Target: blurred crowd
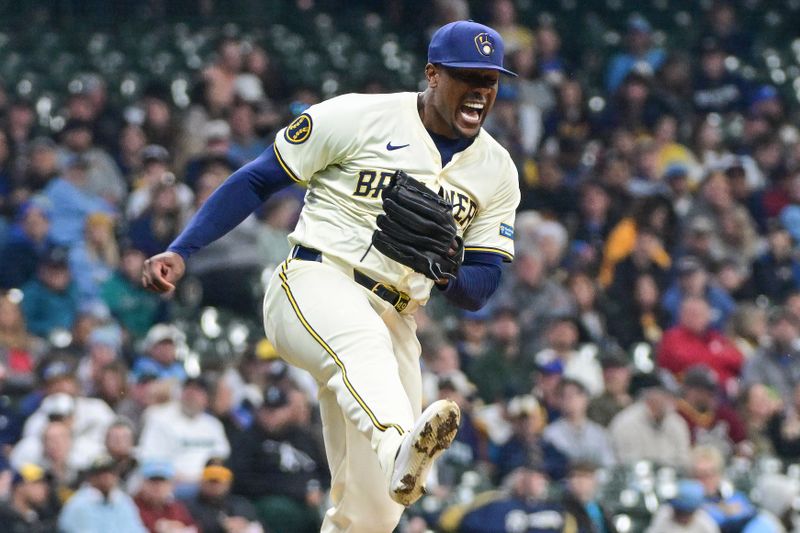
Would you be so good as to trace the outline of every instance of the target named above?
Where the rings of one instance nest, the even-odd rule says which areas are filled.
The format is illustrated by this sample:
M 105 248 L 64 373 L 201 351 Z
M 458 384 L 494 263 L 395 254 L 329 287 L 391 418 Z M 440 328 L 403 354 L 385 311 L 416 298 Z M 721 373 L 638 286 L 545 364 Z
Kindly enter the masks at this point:
M 737 70 L 754 56 L 759 39 L 739 20 L 741 5 L 714 1 L 693 7 L 702 37 L 667 47 L 649 20 L 638 13 L 620 21 L 620 50 L 607 61 L 601 94 L 589 97 L 581 58 L 562 53 L 558 20 L 522 18 L 511 0 L 493 0 L 475 14 L 464 0 L 434 1 L 432 25 L 479 15 L 505 37 L 508 65 L 520 78 L 504 79 L 486 129 L 508 149 L 519 168 L 522 199 L 516 223 L 516 254 L 495 297 L 482 311 L 460 313 L 436 296 L 417 316 L 425 402 L 450 397 L 463 408 L 461 429 L 428 484 L 428 494 L 404 516 L 401 531 L 624 533 L 628 531 L 754 533 L 800 531 L 795 509 L 800 489 L 800 137 L 796 124 L 799 106 L 767 81 Z M 170 86 L 148 82 L 131 105 L 117 107 L 101 74 L 85 73 L 64 89 L 59 121 L 42 124 L 34 102 L 16 94 L 12 79 L 0 83 L 0 523 L 4 532 L 318 532 L 329 484 L 313 379 L 282 362 L 259 328 L 263 277 L 290 252 L 286 239 L 303 204 L 303 190 L 290 188 L 272 198 L 237 229 L 191 258 L 186 282 L 168 299 L 146 292 L 139 286 L 143 260 L 164 250 L 207 197 L 235 170 L 268 148 L 277 129 L 324 97 L 321 87 L 289 86 L 265 43 L 224 36 L 196 73 L 188 105 L 177 106 Z M 219 312 L 250 324 L 227 357 L 206 357 L 230 331 L 215 320 Z M 397 90 L 390 82 L 373 80 L 362 91 Z M 298 9 L 314 14 L 314 2 L 297 1 Z

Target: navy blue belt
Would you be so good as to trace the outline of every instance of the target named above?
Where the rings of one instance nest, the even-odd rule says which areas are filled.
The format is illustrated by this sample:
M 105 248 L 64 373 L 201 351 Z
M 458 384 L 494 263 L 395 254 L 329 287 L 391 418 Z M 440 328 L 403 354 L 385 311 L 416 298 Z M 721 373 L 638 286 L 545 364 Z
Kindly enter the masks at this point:
M 410 300 L 409 296 L 383 283 L 379 282 L 364 274 L 354 269 L 353 274 L 354 281 L 390 304 L 400 313 L 407 307 Z M 320 251 L 300 245 L 296 245 L 292 252 L 292 257 L 300 260 L 309 261 L 321 262 L 322 254 Z

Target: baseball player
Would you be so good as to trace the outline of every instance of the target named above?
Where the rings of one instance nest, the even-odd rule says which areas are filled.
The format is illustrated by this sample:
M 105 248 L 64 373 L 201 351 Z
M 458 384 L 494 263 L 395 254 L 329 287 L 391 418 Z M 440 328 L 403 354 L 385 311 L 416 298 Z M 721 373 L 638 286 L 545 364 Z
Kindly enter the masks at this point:
M 233 229 L 274 192 L 294 182 L 307 186 L 304 207 L 290 241 L 293 253 L 274 272 L 264 298 L 264 331 L 283 359 L 309 372 L 320 385 L 319 400 L 327 456 L 332 476 L 332 507 L 324 517 L 322 532 L 388 533 L 396 526 L 404 508 L 423 495 L 425 479 L 435 459 L 454 439 L 461 414 L 453 401 L 436 401 L 421 413 L 420 346 L 415 335 L 414 310 L 425 304 L 433 287 L 459 307 L 478 310 L 498 287 L 503 263 L 513 259 L 513 222 L 520 195 L 515 167 L 508 153 L 481 127 L 496 98 L 500 74 L 516 75 L 503 67 L 503 43 L 497 31 L 472 21 L 458 21 L 439 28 L 429 44 L 425 92 L 376 95 L 346 94 L 313 106 L 276 134 L 275 142 L 258 158 L 235 172 L 207 201 L 168 250 L 145 261 L 143 285 L 160 293 L 172 291 L 192 253 Z

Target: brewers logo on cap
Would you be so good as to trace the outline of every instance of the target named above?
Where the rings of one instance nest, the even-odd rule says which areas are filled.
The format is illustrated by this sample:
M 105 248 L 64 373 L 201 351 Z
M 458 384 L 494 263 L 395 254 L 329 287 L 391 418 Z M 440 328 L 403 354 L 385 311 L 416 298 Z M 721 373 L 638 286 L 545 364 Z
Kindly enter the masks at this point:
M 494 49 L 494 46 L 490 39 L 489 33 L 481 33 L 476 35 L 474 39 L 477 48 L 480 53 L 485 56 L 490 56 Z
M 300 144 L 306 141 L 310 135 L 312 130 L 312 120 L 309 114 L 303 113 L 290 123 L 284 133 L 285 140 L 292 144 Z

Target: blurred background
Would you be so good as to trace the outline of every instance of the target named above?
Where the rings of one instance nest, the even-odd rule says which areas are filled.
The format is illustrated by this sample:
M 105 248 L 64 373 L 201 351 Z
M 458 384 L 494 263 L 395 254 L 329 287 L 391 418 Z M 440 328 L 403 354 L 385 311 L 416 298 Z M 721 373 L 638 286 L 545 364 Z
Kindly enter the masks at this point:
M 685 1 L 681 0 L 515 1 L 155 0 L 0 2 L 0 521 L 8 531 L 286 532 L 317 532 L 329 485 L 313 379 L 283 363 L 263 335 L 260 316 L 264 282 L 290 251 L 286 239 L 303 204 L 303 190 L 290 188 L 274 196 L 232 233 L 192 257 L 186 279 L 172 298 L 161 298 L 139 288 L 143 259 L 164 250 L 206 198 L 235 170 L 267 149 L 279 129 L 312 104 L 345 92 L 421 91 L 428 38 L 441 24 L 468 17 L 495 27 L 505 39 L 508 65 L 520 78 L 504 79 L 485 129 L 507 148 L 519 170 L 522 199 L 516 223 L 516 260 L 505 269 L 501 288 L 484 310 L 462 313 L 435 296 L 417 315 L 426 403 L 445 396 L 459 402 L 464 414 L 457 439 L 428 483 L 428 494 L 403 516 L 398 532 L 800 532 L 800 255 L 800 35 L 800 0 Z

